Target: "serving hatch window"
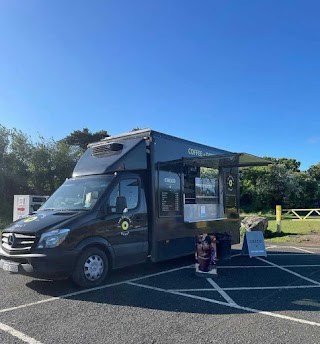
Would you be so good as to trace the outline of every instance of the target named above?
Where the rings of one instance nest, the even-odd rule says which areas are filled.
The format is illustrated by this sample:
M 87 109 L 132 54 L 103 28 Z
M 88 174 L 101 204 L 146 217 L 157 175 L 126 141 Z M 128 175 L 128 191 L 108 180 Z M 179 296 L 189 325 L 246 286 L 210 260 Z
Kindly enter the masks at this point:
M 211 204 L 219 203 L 218 186 L 218 179 L 216 178 L 195 178 L 195 187 L 196 203 L 213 203 Z

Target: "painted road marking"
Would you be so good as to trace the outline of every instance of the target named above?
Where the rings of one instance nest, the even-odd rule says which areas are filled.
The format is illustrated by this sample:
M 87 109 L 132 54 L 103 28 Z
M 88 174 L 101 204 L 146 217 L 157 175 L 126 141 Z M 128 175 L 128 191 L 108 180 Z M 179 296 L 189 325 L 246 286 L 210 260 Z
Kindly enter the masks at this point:
M 274 248 L 294 248 L 298 249 L 297 248 L 296 246 L 291 246 L 279 245 L 275 245 L 270 247 L 271 249 L 271 247 Z M 299 246 L 300 249 L 313 250 L 317 250 L 315 251 L 319 250 L 319 247 L 313 246 L 315 247 L 310 246 L 312 247 Z M 312 253 L 314 253 L 313 251 Z
M 280 286 L 260 287 L 231 287 L 221 288 L 222 291 L 229 291 L 256 290 L 270 290 L 291 289 L 295 289 L 316 288 L 320 288 L 320 285 L 304 285 L 300 286 Z M 210 288 L 195 288 L 193 289 L 169 289 L 170 291 L 189 292 L 213 291 L 217 291 Z
M 313 252 L 309 251 L 311 250 L 302 249 L 304 248 L 291 247 L 294 249 L 304 252 L 311 254 L 317 254 Z
M 273 268 L 277 268 L 277 267 L 269 265 L 262 265 L 258 266 L 218 266 L 218 269 L 248 269 L 267 268 L 271 269 Z M 305 267 L 320 267 L 320 264 L 304 264 L 306 265 L 301 264 L 299 265 L 280 265 L 283 267 L 298 267 L 296 268 Z
M 206 280 L 212 285 L 214 289 L 218 291 L 221 296 L 230 304 L 236 304 L 232 299 L 224 290 L 220 288 L 218 284 L 214 282 L 211 278 L 207 278 Z
M 281 253 L 272 253 L 268 252 L 268 257 L 279 256 L 285 257 L 288 256 L 310 256 L 311 254 L 314 255 L 320 255 L 320 254 L 316 253 L 291 253 L 287 252 Z
M 246 311 L 248 312 L 260 314 L 268 316 L 282 319 L 309 325 L 316 326 L 320 327 L 320 323 L 310 321 L 280 314 L 271 312 L 263 311 L 247 307 L 243 307 L 238 305 L 211 299 L 199 296 L 188 294 L 183 293 L 176 291 L 153 287 L 152 286 L 144 285 L 132 282 L 127 282 L 127 284 L 135 286 L 142 288 L 148 289 L 181 296 L 204 301 L 228 307 Z
M 42 300 L 17 306 L 12 307 L 0 310 L 0 314 L 3 313 L 11 311 L 29 307 L 57 300 L 64 299 L 75 296 L 95 291 L 101 290 L 112 287 L 125 284 L 125 283 L 130 282 L 138 281 L 142 279 L 153 277 L 172 272 L 177 271 L 188 268 L 191 266 L 190 265 L 163 271 L 153 274 L 145 275 L 145 276 L 127 280 L 97 287 L 86 289 L 79 291 L 70 293 L 55 297 L 49 298 Z
M 19 339 L 29 344 L 43 344 L 33 338 L 28 336 L 21 332 L 16 330 L 13 328 L 7 325 L 0 322 L 0 331 L 6 332 L 7 333 L 14 337 Z
M 316 281 L 301 275 L 297 273 L 286 268 L 276 264 L 268 261 L 264 259 L 259 257 L 255 257 L 255 258 L 260 260 L 271 265 L 280 269 L 296 276 L 309 282 L 313 283 L 317 285 L 320 285 L 320 283 Z
M 194 264 L 185 266 L 159 272 L 135 278 L 93 288 L 91 288 L 54 297 L 14 307 L 12 307 L 0 310 L 0 313 L 3 313 L 28 307 L 57 300 L 64 299 L 74 296 L 105 289 L 120 285 L 129 284 L 136 285 L 139 287 L 148 288 L 162 292 L 166 292 L 177 295 L 180 295 L 218 304 L 224 305 L 235 308 L 246 310 L 248 311 L 267 315 L 313 325 L 320 326 L 319 323 L 302 320 L 281 315 L 274 313 L 257 310 L 240 306 L 234 303 L 224 302 L 196 296 L 182 293 L 181 291 L 173 290 L 167 290 L 135 283 L 135 282 L 149 278 L 181 270 L 183 269 L 194 268 Z M 298 277 L 315 284 L 311 286 L 296 286 L 266 287 L 262 287 L 220 288 L 221 291 L 236 290 L 247 290 L 280 289 L 291 289 L 319 287 L 320 283 L 305 277 L 285 268 L 285 267 L 272 263 L 261 258 L 256 258 L 270 265 L 264 266 L 222 266 L 218 268 L 235 268 L 239 269 L 244 268 L 256 268 L 275 267 L 281 269 Z M 286 267 L 318 267 L 319 265 L 287 265 Z M 294 255 L 311 255 L 307 254 L 302 253 Z M 210 291 L 219 291 L 215 289 L 207 289 Z M 196 291 L 206 291 L 206 289 L 195 290 Z M 280 254 L 278 255 L 285 256 L 289 254 Z M 313 256 L 317 253 L 310 252 Z M 5 328 L 10 330 L 10 327 Z
M 157 273 L 151 274 L 136 278 L 114 283 L 113 284 L 105 285 L 93 288 L 86 289 L 79 291 L 70 293 L 55 297 L 49 298 L 42 300 L 34 302 L 8 308 L 2 309 L 0 310 L 0 314 L 33 306 L 62 299 L 64 299 L 79 295 L 104 289 L 113 287 L 124 284 L 128 282 L 133 282 L 160 275 L 185 269 L 190 268 L 194 268 L 194 264 L 173 269 L 162 271 Z M 277 267 L 278 268 L 283 268 L 278 265 L 265 261 L 271 265 L 263 266 L 220 266 L 219 269 L 229 269 L 236 268 L 240 269 L 253 268 L 273 268 Z M 320 265 L 287 265 L 287 267 L 316 267 L 320 266 Z M 294 272 L 289 270 L 285 269 L 285 271 L 295 274 Z M 320 284 L 317 282 L 313 281 L 312 283 Z M 304 276 L 298 275 L 300 278 Z

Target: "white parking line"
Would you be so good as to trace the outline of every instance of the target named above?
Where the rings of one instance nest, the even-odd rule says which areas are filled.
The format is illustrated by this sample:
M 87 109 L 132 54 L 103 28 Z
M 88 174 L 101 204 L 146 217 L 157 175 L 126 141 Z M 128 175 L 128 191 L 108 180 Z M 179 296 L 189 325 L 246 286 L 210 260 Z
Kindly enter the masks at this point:
M 259 260 L 269 264 L 280 269 L 296 276 L 309 282 L 313 283 L 317 285 L 320 285 L 320 283 L 314 280 L 308 278 L 295 272 L 284 267 L 271 262 L 259 257 L 256 257 L 256 259 L 260 259 Z
M 226 303 L 215 300 L 193 296 L 188 295 L 190 294 L 183 294 L 182 291 L 206 291 L 207 289 L 199 289 L 169 290 L 137 284 L 135 282 L 149 278 L 189 268 L 194 268 L 194 264 L 185 266 L 159 272 L 123 281 L 97 287 L 78 291 L 42 300 L 0 310 L 0 314 L 3 313 L 16 310 L 41 304 L 57 300 L 64 299 L 83 294 L 113 287 L 126 284 L 130 284 L 163 292 L 167 292 L 173 294 L 197 298 L 205 301 L 236 307 L 234 308 L 244 309 L 253 312 L 270 315 L 269 312 L 265 312 L 239 306 L 225 293 L 224 297 L 228 302 Z M 226 288 L 222 288 L 218 286 L 219 290 L 215 286 L 209 282 L 215 289 L 208 289 L 208 291 L 215 291 L 220 292 L 235 290 L 242 290 L 285 289 L 306 288 L 319 287 L 320 283 L 287 269 L 283 266 L 278 265 L 261 258 L 257 258 L 269 265 L 263 266 L 219 266 L 219 269 L 228 269 L 265 268 L 267 267 L 272 268 L 278 268 L 310 282 L 315 285 L 309 286 L 290 286 L 268 287 L 256 287 Z M 319 267 L 320 265 L 288 265 L 285 267 Z M 1 329 L 7 332 L 12 331 L 16 331 L 6 325 L 1 323 Z M 271 315 L 276 317 L 291 318 L 281 315 Z M 309 252 L 305 253 L 297 254 L 295 255 L 309 255 Z M 303 320 L 299 319 L 293 321 L 306 322 Z M 38 343 L 37 341 L 31 342 L 29 343 Z M 310 253 L 315 254 L 311 250 Z M 318 323 L 314 323 L 318 327 Z M 311 321 L 306 323 L 312 323 Z M 24 336 L 26 335 L 22 334 L 20 335 Z M 29 338 L 27 335 L 25 338 Z
M 247 307 L 243 307 L 236 304 L 231 304 L 205 298 L 198 296 L 187 294 L 177 292 L 173 292 L 174 294 L 183 296 L 195 299 L 197 299 L 213 303 L 224 305 L 228 307 L 229 307 L 241 310 L 248 311 L 248 312 L 261 314 L 269 316 L 283 319 L 314 326 L 319 326 L 320 328 L 320 323 L 313 322 L 302 319 L 286 316 L 281 314 L 264 311 L 259 310 Z
M 189 266 L 185 266 L 164 271 L 147 275 L 140 277 L 123 281 L 97 287 L 92 288 L 70 293 L 55 297 L 49 298 L 42 300 L 25 304 L 8 308 L 2 309 L 0 310 L 0 314 L 3 313 L 11 311 L 29 307 L 57 300 L 64 299 L 75 296 L 87 293 L 94 291 L 102 290 L 107 288 L 114 287 L 120 285 L 122 285 L 128 282 L 132 282 L 151 277 L 157 276 L 168 273 L 181 270 L 184 269 L 191 267 L 188 265 Z
M 272 290 L 291 289 L 297 289 L 316 288 L 320 288 L 320 285 L 304 285 L 300 286 L 279 286 L 261 287 L 245 287 L 231 288 L 233 287 L 227 288 L 223 288 L 223 290 L 228 291 L 232 291 L 251 290 Z
M 259 290 L 272 290 L 291 289 L 295 289 L 316 288 L 320 288 L 320 285 L 304 285 L 300 286 L 280 286 L 260 287 L 231 287 L 221 288 L 222 291 L 230 291 Z M 209 288 L 195 288 L 193 289 L 169 289 L 170 291 L 187 292 L 193 292 L 210 291 L 217 292 L 219 291 Z
M 295 247 L 291 247 L 291 248 L 304 252 L 311 254 L 317 254 L 313 252 L 312 251 L 301 248 Z
M 280 256 L 284 257 L 289 256 L 310 256 L 311 254 L 309 253 L 294 253 L 290 252 L 276 253 L 272 253 L 268 252 L 268 256 Z M 320 254 L 314 253 L 312 253 L 312 255 L 318 255 Z
M 295 246 L 279 245 L 275 245 L 270 247 L 268 248 L 298 248 Z M 299 246 L 300 249 L 312 250 L 319 251 L 319 247 L 315 247 L 314 245 L 314 247 L 310 246 L 312 247 Z M 312 253 L 314 253 L 313 251 Z
M 0 322 L 0 331 L 6 332 L 7 333 L 14 337 L 19 339 L 29 344 L 43 344 L 33 338 L 28 336 L 21 332 L 16 330 L 13 328 L 7 325 Z
M 127 284 L 135 286 L 142 288 L 148 289 L 181 296 L 198 300 L 205 301 L 211 303 L 222 305 L 228 307 L 246 311 L 248 312 L 260 314 L 269 316 L 282 319 L 309 325 L 316 326 L 320 327 L 320 323 L 310 321 L 302 319 L 291 317 L 284 315 L 276 313 L 258 310 L 252 308 L 239 306 L 238 304 L 233 304 L 203 297 L 189 294 L 182 293 L 177 291 L 163 289 L 131 282 L 127 282 Z
M 214 282 L 211 278 L 207 278 L 207 281 L 213 286 L 215 290 L 217 290 L 222 297 L 230 304 L 234 304 L 234 305 L 236 304 L 232 299 L 225 291 L 220 288 L 218 284 Z
M 250 269 L 267 268 L 277 268 L 277 267 L 269 265 L 252 266 L 247 265 L 249 266 L 218 266 L 219 270 L 222 269 Z M 306 265 L 301 264 L 299 265 L 282 265 L 282 267 L 287 267 L 285 268 L 292 267 L 302 268 L 305 267 L 320 267 L 320 264 L 304 264 Z

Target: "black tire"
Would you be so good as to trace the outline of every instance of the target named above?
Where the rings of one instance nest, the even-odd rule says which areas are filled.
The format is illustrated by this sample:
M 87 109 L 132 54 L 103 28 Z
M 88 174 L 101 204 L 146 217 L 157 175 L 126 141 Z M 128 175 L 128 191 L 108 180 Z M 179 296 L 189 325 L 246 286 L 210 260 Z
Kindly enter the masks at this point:
M 107 257 L 105 253 L 101 249 L 94 247 L 89 247 L 82 252 L 79 256 L 72 275 L 71 274 L 71 278 L 74 283 L 79 286 L 88 288 L 97 286 L 101 284 L 105 279 L 108 273 L 109 267 L 109 262 Z

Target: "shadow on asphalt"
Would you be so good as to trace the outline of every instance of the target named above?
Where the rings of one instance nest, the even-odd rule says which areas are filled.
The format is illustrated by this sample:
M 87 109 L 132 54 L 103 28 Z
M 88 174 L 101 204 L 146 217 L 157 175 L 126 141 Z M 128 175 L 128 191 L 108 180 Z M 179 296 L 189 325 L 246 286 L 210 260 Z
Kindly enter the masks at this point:
M 194 255 L 189 256 L 162 262 L 156 263 L 148 262 L 112 271 L 108 275 L 104 284 L 106 286 L 110 284 L 117 283 L 125 281 L 168 270 L 190 265 L 194 263 Z M 27 287 L 43 295 L 54 297 L 56 297 L 86 289 L 78 287 L 69 279 L 67 280 L 60 280 L 56 281 L 35 279 L 30 282 L 26 283 Z
M 68 300 L 85 302 L 89 306 L 93 304 L 100 305 L 111 305 L 151 309 L 167 311 L 182 312 L 201 314 L 237 314 L 246 312 L 240 309 L 225 307 L 215 303 L 207 302 L 187 296 L 183 297 L 151 289 L 125 284 L 104 288 L 91 292 L 90 291 L 67 297 Z M 240 306 L 269 311 L 286 311 L 319 313 L 320 309 L 320 288 L 303 288 L 297 289 L 231 290 L 226 293 Z M 169 261 L 158 263 L 147 263 L 118 270 L 112 272 L 107 279 L 105 285 L 121 282 L 168 270 L 190 265 L 194 263 L 194 255 Z M 166 282 L 170 279 L 173 284 L 180 285 L 194 280 L 196 290 L 204 279 L 194 277 L 194 269 L 183 269 L 176 272 L 149 278 L 136 282 L 150 287 L 166 289 Z M 25 285 L 31 289 L 43 295 L 57 297 L 83 290 L 74 286 L 70 281 L 53 281 L 33 280 Z M 283 281 L 283 285 L 299 285 L 304 283 L 309 285 L 312 284 L 289 273 L 290 283 L 285 283 L 285 273 L 279 269 L 265 269 L 261 282 L 270 278 L 271 274 L 278 274 L 273 276 L 273 280 Z M 190 295 L 214 300 L 225 303 L 226 301 L 216 290 L 202 291 L 186 292 Z M 248 270 L 227 269 L 228 273 L 219 275 L 217 282 L 220 286 L 223 280 L 233 284 L 230 279 L 233 274 L 239 281 Z M 317 275 L 320 283 L 320 266 L 311 270 L 300 270 L 305 273 L 305 277 Z M 236 257 L 229 261 L 221 262 L 224 266 L 232 265 L 232 260 L 237 259 L 247 259 L 253 266 L 255 261 L 259 264 L 257 260 L 251 260 L 246 257 Z M 234 255 L 241 251 L 232 251 Z M 286 256 L 286 252 L 276 252 L 282 254 Z M 297 256 L 290 258 L 294 262 Z M 250 279 L 247 284 L 250 286 Z

